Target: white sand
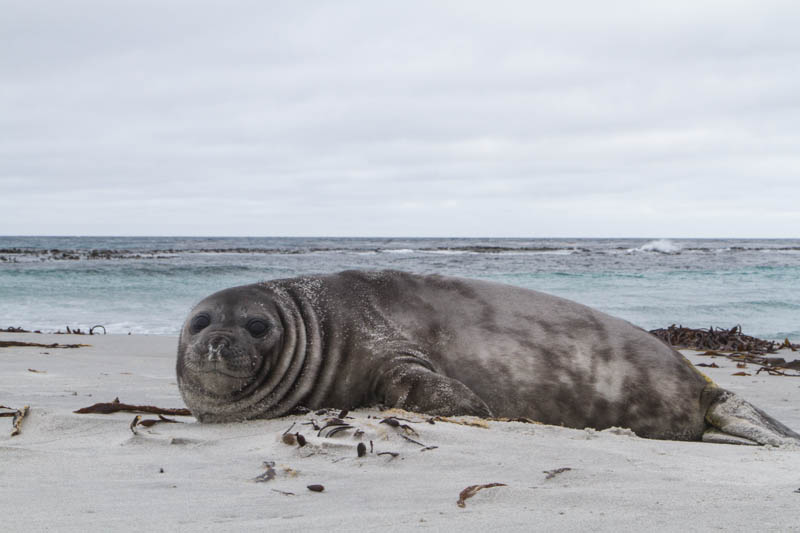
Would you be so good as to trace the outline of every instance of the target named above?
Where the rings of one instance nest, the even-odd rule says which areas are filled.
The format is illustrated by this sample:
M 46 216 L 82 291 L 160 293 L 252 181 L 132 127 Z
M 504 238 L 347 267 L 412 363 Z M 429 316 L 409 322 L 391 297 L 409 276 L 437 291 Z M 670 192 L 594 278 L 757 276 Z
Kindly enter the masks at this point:
M 800 450 L 648 440 L 620 431 L 599 432 L 519 423 L 490 422 L 487 429 L 448 423 L 412 423 L 418 441 L 439 448 L 426 451 L 400 437 L 401 431 L 377 422 L 387 414 L 365 409 L 352 413 L 350 422 L 364 430 L 363 441 L 374 441 L 374 452 L 400 452 L 399 458 L 370 454 L 358 459 L 352 430 L 324 440 L 303 423 L 310 415 L 234 424 L 202 425 L 187 417 L 186 424 L 160 424 L 133 434 L 129 428 L 133 413 L 73 415 L 75 409 L 118 397 L 125 403 L 183 407 L 174 377 L 175 337 L 152 336 L 67 336 L 1 333 L 0 340 L 93 344 L 79 349 L 0 348 L 0 405 L 32 408 L 19 436 L 10 437 L 11 418 L 0 418 L 0 518 L 3 531 L 101 531 L 124 530 L 160 531 L 323 530 L 404 530 L 417 527 L 438 530 L 638 530 L 703 531 L 707 530 L 800 531 Z M 703 369 L 720 385 L 736 391 L 795 430 L 800 431 L 800 378 L 765 376 L 735 377 L 735 363 L 719 356 L 720 369 Z M 462 509 L 455 504 L 461 490 L 470 485 L 494 482 L 508 485 L 479 491 Z M 279 437 L 293 422 L 309 441 L 305 447 L 285 445 Z M 276 479 L 261 484 L 252 480 L 264 472 L 263 461 L 275 461 Z M 543 472 L 563 467 L 572 468 L 548 480 Z M 309 492 L 308 484 L 323 484 L 324 493 Z M 710 358 L 690 355 L 695 362 Z

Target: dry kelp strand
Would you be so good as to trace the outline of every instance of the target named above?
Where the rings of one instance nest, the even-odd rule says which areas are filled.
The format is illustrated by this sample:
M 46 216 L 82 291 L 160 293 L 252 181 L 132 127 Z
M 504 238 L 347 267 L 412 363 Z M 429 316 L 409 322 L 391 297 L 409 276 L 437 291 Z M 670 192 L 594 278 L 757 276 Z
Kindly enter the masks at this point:
M 319 429 L 317 436 L 324 437 L 331 437 L 339 432 L 355 428 L 351 425 L 338 418 L 332 418 L 327 420 L 324 426 Z
M 133 419 L 129 426 L 130 431 L 135 435 L 139 434 L 136 430 L 136 427 L 141 419 L 141 415 L 136 415 Z
M 407 424 L 403 424 L 399 421 L 406 419 L 402 419 L 394 417 L 387 417 L 382 420 L 378 423 L 385 424 L 391 427 L 398 428 L 402 429 L 408 433 L 415 436 L 419 436 L 417 432 L 413 428 Z
M 503 486 L 508 486 L 503 483 L 487 483 L 489 484 L 472 485 L 467 487 L 460 492 L 458 501 L 456 502 L 459 507 L 464 508 L 465 506 L 465 501 L 475 495 L 479 491 L 488 488 Z
M 344 425 L 338 425 L 325 428 L 320 432 L 322 437 L 327 438 L 332 437 L 339 433 L 347 430 L 354 429 L 352 426 L 346 424 Z
M 264 461 L 263 465 L 266 471 L 255 478 L 254 479 L 255 482 L 265 482 L 273 480 L 276 476 L 276 472 L 274 468 L 276 462 L 272 461 Z
M 800 377 L 800 374 L 796 373 L 787 373 L 781 369 L 765 366 L 763 366 L 757 370 L 756 375 L 764 371 L 768 374 L 774 376 L 796 377 Z
M 28 414 L 30 407 L 27 405 L 21 409 L 17 410 L 14 414 L 12 420 L 12 426 L 13 428 L 11 434 L 12 437 L 20 434 L 21 430 L 21 424 L 26 415 Z
M 377 456 L 385 455 L 389 455 L 393 459 L 399 456 L 400 454 L 397 452 L 391 452 L 388 451 L 384 452 L 380 452 L 375 455 L 379 455 Z
M 555 469 L 551 470 L 543 471 L 546 475 L 545 479 L 551 479 L 555 477 L 556 475 L 572 470 L 572 468 L 568 467 L 562 467 Z
M 421 443 L 405 435 L 401 435 L 401 437 L 410 442 L 414 444 L 418 445 L 422 447 L 426 447 L 426 445 Z
M 33 331 L 26 330 L 21 327 L 10 327 L 6 328 L 0 328 L 0 332 L 11 333 L 36 333 L 41 334 L 41 331 Z
M 315 431 L 319 431 L 321 428 L 317 423 L 314 419 L 311 420 L 307 422 L 304 422 L 300 425 L 311 425 L 312 427 Z
M 489 429 L 489 425 L 486 420 L 477 418 L 471 419 L 461 419 L 450 417 L 439 416 L 435 416 L 432 420 L 439 422 L 443 422 L 455 424 L 460 425 L 476 427 L 484 429 Z
M 146 427 L 151 427 L 154 425 L 161 423 L 177 423 L 182 424 L 183 422 L 167 418 L 161 415 L 158 415 L 158 419 L 140 419 L 136 425 Z

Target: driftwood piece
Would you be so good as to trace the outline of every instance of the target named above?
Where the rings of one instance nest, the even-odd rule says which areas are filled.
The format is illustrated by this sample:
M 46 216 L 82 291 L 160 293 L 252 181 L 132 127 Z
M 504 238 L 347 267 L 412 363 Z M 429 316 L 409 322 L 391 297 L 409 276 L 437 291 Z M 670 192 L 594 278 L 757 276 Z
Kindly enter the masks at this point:
M 13 347 L 30 347 L 53 348 L 74 348 L 87 347 L 91 345 L 85 344 L 62 344 L 54 343 L 50 344 L 34 343 L 19 341 L 0 341 L 0 348 Z
M 113 402 L 107 403 L 99 403 L 74 411 L 74 413 L 81 414 L 95 413 L 98 414 L 109 414 L 122 411 L 155 414 L 162 415 L 191 416 L 191 412 L 185 408 L 162 408 L 153 406 L 141 405 L 133 405 L 121 403 L 117 397 Z
M 490 484 L 472 485 L 467 487 L 460 492 L 458 501 L 456 502 L 459 507 L 464 508 L 465 506 L 465 501 L 475 495 L 479 491 L 483 489 L 502 486 L 507 486 L 503 483 L 488 483 Z

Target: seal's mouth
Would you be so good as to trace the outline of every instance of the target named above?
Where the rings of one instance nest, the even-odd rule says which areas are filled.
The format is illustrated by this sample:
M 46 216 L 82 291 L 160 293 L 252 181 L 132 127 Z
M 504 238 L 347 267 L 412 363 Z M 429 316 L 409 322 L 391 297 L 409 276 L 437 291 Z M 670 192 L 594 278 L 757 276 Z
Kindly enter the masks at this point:
M 237 374 L 226 370 L 224 367 L 214 367 L 210 368 L 206 368 L 194 370 L 197 374 L 208 374 L 212 375 L 217 374 L 231 378 L 236 379 L 247 379 L 252 377 L 254 375 L 251 373 L 244 374 L 242 373 Z
M 221 362 L 200 365 L 199 366 L 185 367 L 187 371 L 184 375 L 199 388 L 215 396 L 222 397 L 226 397 L 239 392 L 247 388 L 254 380 L 255 374 L 244 369 L 233 369 Z
M 223 352 L 202 350 L 194 352 L 193 357 L 187 359 L 184 363 L 184 368 L 189 371 L 198 375 L 205 376 L 210 376 L 217 375 L 240 380 L 253 378 L 256 374 L 258 370 L 257 366 L 253 364 L 253 358 L 246 353 L 235 351 L 225 351 Z

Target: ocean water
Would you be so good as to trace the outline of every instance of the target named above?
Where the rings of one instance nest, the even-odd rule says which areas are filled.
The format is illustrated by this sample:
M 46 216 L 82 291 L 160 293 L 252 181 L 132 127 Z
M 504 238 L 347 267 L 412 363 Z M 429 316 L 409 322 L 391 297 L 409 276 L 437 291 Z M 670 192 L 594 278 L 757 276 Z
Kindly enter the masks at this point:
M 772 339 L 800 341 L 800 240 L 495 239 L 298 238 L 77 237 L 0 237 L 0 326 L 51 331 L 104 325 L 109 333 L 177 334 L 190 307 L 212 292 L 235 285 L 312 273 L 328 273 L 348 269 L 397 269 L 420 273 L 437 273 L 496 281 L 551 293 L 584 303 L 649 329 L 677 324 L 693 327 L 732 327 L 740 324 L 746 334 Z

